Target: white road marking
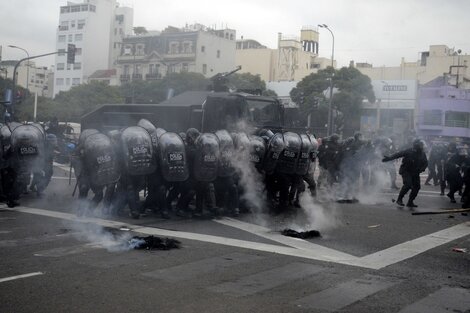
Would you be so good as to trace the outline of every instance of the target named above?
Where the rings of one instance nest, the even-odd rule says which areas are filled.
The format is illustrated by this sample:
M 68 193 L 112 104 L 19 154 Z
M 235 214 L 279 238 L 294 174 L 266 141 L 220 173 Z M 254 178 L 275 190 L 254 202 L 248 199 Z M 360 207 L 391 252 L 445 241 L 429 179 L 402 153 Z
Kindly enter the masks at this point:
M 226 218 L 219 220 L 215 220 L 216 222 L 239 229 L 282 244 L 288 246 L 308 251 L 314 251 L 318 255 L 322 255 L 330 259 L 339 261 L 351 259 L 355 259 L 355 256 L 332 249 L 300 239 L 285 236 L 277 232 L 273 232 L 273 230 L 257 225 L 240 221 L 232 218 Z
M 66 180 L 70 180 L 68 179 L 74 180 L 77 178 L 73 177 L 71 178 L 67 177 L 54 176 L 50 177 L 53 179 Z
M 43 275 L 45 273 L 41 272 L 35 272 L 31 273 L 25 274 L 20 275 L 3 278 L 0 279 L 0 283 L 8 281 L 10 281 L 18 279 L 26 278 L 39 275 Z
M 65 171 L 69 172 L 70 170 L 70 165 L 63 165 L 59 163 L 53 162 L 53 166 L 57 167 Z
M 135 232 L 148 235 L 153 235 L 186 239 L 255 250 L 321 261 L 343 264 L 372 269 L 380 269 L 412 257 L 431 249 L 447 243 L 462 237 L 470 235 L 470 222 L 466 222 L 437 232 L 426 236 L 409 241 L 364 257 L 356 257 L 318 245 L 290 241 L 284 238 L 282 243 L 295 246 L 282 246 L 271 244 L 260 243 L 217 236 L 186 232 L 168 230 L 123 223 L 123 222 L 108 220 L 97 218 L 79 218 L 73 214 L 19 206 L 9 210 L 85 223 L 91 223 L 105 227 L 116 228 L 126 227 Z M 259 234 L 259 229 L 257 225 L 249 226 Z M 247 232 L 249 227 L 245 225 Z M 344 255 L 344 259 L 340 258 Z

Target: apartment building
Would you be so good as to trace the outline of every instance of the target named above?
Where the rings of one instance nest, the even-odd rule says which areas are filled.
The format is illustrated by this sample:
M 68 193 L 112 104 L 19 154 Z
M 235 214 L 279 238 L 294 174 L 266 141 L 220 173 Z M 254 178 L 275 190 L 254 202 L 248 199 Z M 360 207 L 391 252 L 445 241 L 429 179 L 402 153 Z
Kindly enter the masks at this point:
M 120 54 L 117 58 L 116 65 L 117 74 L 121 83 L 138 80 L 154 80 L 162 78 L 169 73 L 190 72 L 200 73 L 209 78 L 218 73 L 230 71 L 235 68 L 235 42 L 236 31 L 231 29 L 214 30 L 199 24 L 195 24 L 181 28 L 171 26 L 160 32 L 149 32 L 124 38 Z
M 86 0 L 80 3 L 70 2 L 65 6 L 60 6 L 60 13 L 56 46 L 59 53 L 56 57 L 55 64 L 53 96 L 62 91 L 68 91 L 71 87 L 88 81 L 89 76 L 96 71 L 111 68 L 114 62 L 121 45 L 122 38 L 132 33 L 133 13 L 131 8 L 120 7 L 115 0 Z M 67 64 L 67 44 L 74 44 L 76 48 L 75 64 Z
M 34 61 L 29 60 L 21 63 L 17 68 L 16 83 L 20 86 L 27 89 L 32 93 L 36 93 L 40 96 L 49 96 L 48 78 L 49 72 L 48 67 L 37 67 Z M 13 76 L 14 68 L 18 61 L 19 60 L 6 60 L 0 62 L 0 76 L 4 78 L 8 78 L 13 80 Z
M 300 81 L 307 76 L 331 65 L 331 59 L 319 57 L 318 53 L 319 45 L 319 33 L 316 27 L 306 26 L 301 29 L 300 37 L 284 35 L 278 32 L 278 40 L 277 49 L 270 49 L 256 41 L 251 39 L 241 39 L 237 41 L 236 60 L 237 65 L 242 65 L 242 72 L 260 75 L 261 79 L 268 81 Z

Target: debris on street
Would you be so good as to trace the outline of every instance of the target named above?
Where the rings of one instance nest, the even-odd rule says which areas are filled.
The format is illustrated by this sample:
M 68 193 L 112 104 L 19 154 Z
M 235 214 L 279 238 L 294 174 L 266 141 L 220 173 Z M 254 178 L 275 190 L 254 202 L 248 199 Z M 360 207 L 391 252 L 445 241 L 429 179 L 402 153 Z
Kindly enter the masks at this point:
M 310 238 L 321 237 L 321 235 L 319 231 L 315 230 L 304 231 L 300 232 L 290 229 L 285 229 L 281 231 L 281 233 L 282 235 L 296 238 L 306 239 Z
M 139 236 L 134 236 L 128 241 L 129 245 L 132 249 L 142 249 L 151 250 L 155 249 L 157 250 L 161 250 L 180 249 L 180 243 L 178 240 L 169 238 L 161 238 L 154 236 L 141 237 Z

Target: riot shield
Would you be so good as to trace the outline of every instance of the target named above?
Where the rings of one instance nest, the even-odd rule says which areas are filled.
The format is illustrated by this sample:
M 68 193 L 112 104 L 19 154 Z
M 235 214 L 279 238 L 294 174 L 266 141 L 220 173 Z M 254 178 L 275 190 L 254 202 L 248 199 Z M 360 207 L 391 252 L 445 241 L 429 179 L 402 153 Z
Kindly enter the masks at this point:
M 45 139 L 43 134 L 36 126 L 30 125 L 20 125 L 13 130 L 11 134 L 12 164 L 14 167 L 34 171 L 40 171 L 44 169 L 45 153 Z
M 97 133 L 87 137 L 83 145 L 83 159 L 84 173 L 92 184 L 98 186 L 104 186 L 118 181 L 120 176 L 120 172 L 116 154 L 110 139 L 105 134 Z
M 95 129 L 84 129 L 80 134 L 78 141 L 78 146 L 81 148 L 83 145 L 87 137 L 91 135 L 99 133 L 99 131 Z
M 296 171 L 297 161 L 299 157 L 301 146 L 302 145 L 300 136 L 298 134 L 291 132 L 286 132 L 283 134 L 284 142 L 284 149 L 281 154 L 277 162 L 276 169 L 278 172 L 286 174 L 295 174 Z
M 203 133 L 197 138 L 196 143 L 196 147 L 193 170 L 194 172 L 194 176 L 197 181 L 209 182 L 215 180 L 217 176 L 218 170 L 219 154 L 220 156 L 218 141 L 216 135 L 209 133 Z
M 308 172 L 311 161 L 312 153 L 314 149 L 314 147 L 310 140 L 309 136 L 306 134 L 302 134 L 300 135 L 301 141 L 301 148 L 297 163 L 296 171 L 295 174 L 300 175 L 302 176 L 307 174 Z
M 141 119 L 137 124 L 137 126 L 139 126 L 145 129 L 149 134 L 151 138 L 152 144 L 155 152 L 156 150 L 157 152 L 158 144 L 158 139 L 159 135 L 157 133 L 157 129 L 149 120 L 145 119 Z
M 250 162 L 252 162 L 259 171 L 263 168 L 263 164 L 266 152 L 266 146 L 264 141 L 263 138 L 253 135 L 249 137 L 250 141 L 249 158 Z
M 234 144 L 232 138 L 229 133 L 225 130 L 220 130 L 215 133 L 218 139 L 220 155 L 218 169 L 218 177 L 228 177 L 233 175 L 235 171 L 232 165 L 232 159 L 234 156 Z
M 132 176 L 147 175 L 153 173 L 156 169 L 156 159 L 153 154 L 154 152 L 151 138 L 148 132 L 143 128 L 139 126 L 132 126 L 123 130 L 121 134 L 121 143 L 124 163 L 128 174 Z
M 170 132 L 166 132 L 159 137 L 159 164 L 162 175 L 166 181 L 173 182 L 179 182 L 187 180 L 189 176 L 188 166 L 184 142 L 178 134 Z
M 268 173 L 272 173 L 275 169 L 279 158 L 281 154 L 284 149 L 284 142 L 283 135 L 280 133 L 275 133 L 277 134 L 273 134 L 271 138 L 269 138 L 267 149 L 266 157 L 265 157 L 263 166 L 264 170 Z

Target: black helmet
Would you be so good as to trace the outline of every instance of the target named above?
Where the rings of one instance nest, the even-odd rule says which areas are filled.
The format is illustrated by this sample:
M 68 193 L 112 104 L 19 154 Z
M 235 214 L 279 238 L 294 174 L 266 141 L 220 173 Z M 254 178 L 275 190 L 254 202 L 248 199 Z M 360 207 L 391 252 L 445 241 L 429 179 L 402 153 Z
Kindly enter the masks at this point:
M 196 139 L 199 137 L 200 133 L 196 128 L 189 128 L 186 132 L 186 139 L 188 143 L 195 143 Z
M 413 148 L 417 150 L 424 150 L 424 146 L 425 146 L 423 141 L 420 139 L 415 139 L 413 142 Z

